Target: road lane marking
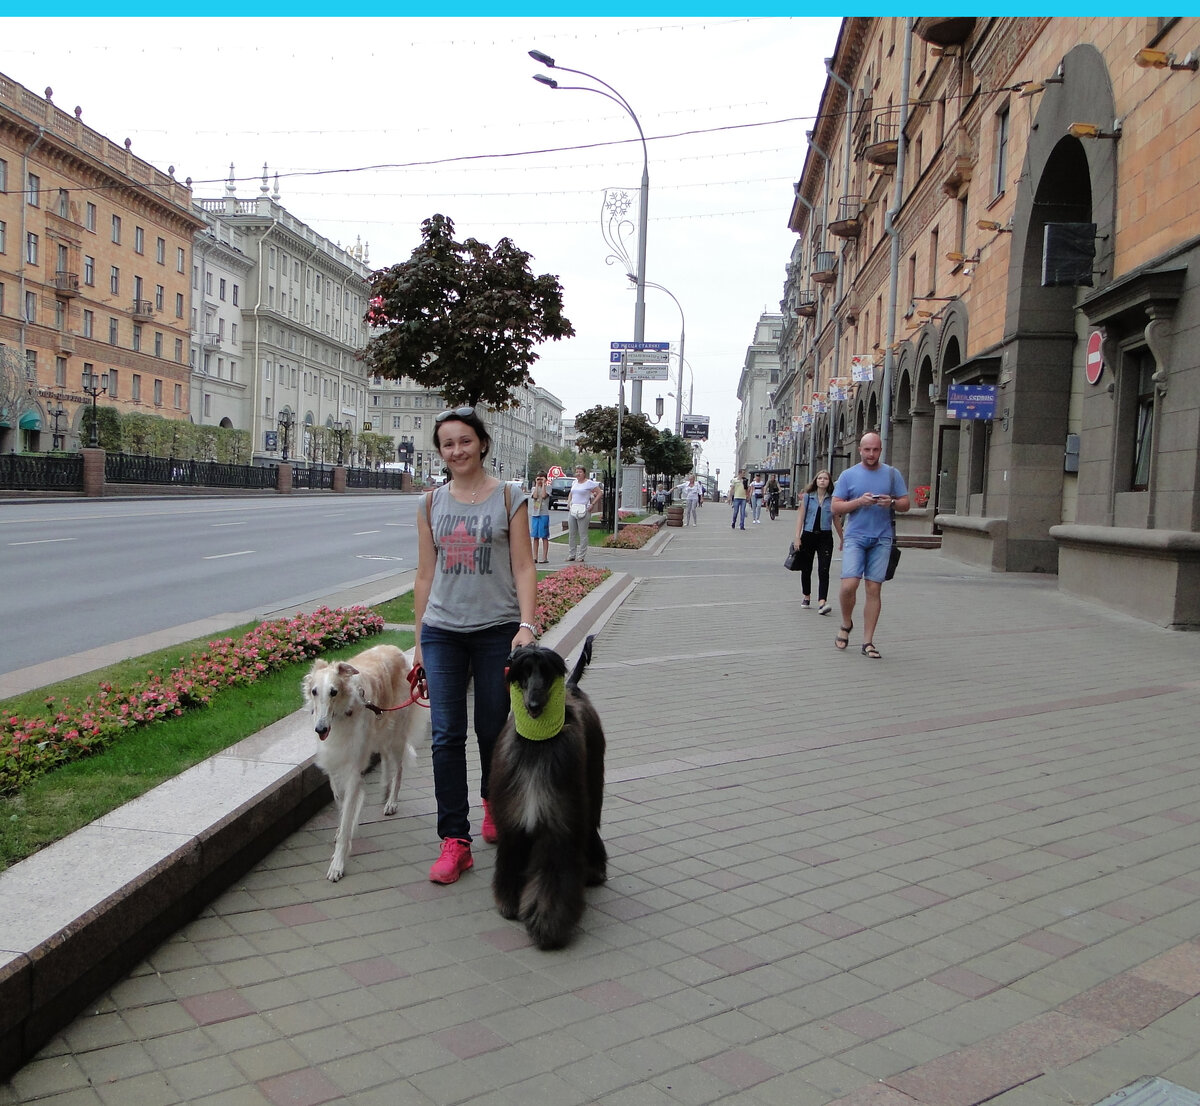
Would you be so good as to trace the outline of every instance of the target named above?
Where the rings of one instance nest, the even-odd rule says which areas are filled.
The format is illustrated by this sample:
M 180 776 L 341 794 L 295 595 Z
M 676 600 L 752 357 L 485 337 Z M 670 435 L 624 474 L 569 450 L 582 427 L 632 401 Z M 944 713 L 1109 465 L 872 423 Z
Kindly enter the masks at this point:
M 369 531 L 365 531 L 355 532 L 353 536 L 365 536 L 382 532 L 378 530 L 371 530 Z
M 216 523 L 212 524 L 212 528 L 227 528 L 229 527 L 244 526 L 248 524 L 244 521 L 238 521 L 234 522 L 230 522 Z
M 60 542 L 74 541 L 79 539 L 72 537 L 64 537 L 66 538 L 46 539 L 42 539 L 14 542 L 7 543 L 11 546 L 21 546 L 39 544 L 46 544 Z
M 215 555 L 204 556 L 202 559 L 219 559 L 244 555 L 253 554 L 256 550 L 245 550 Z

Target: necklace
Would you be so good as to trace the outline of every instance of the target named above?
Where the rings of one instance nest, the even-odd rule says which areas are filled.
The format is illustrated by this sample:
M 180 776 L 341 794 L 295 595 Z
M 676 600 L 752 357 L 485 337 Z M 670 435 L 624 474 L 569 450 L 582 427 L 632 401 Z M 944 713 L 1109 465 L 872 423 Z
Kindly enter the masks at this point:
M 475 505 L 478 494 L 484 489 L 488 481 L 485 475 L 483 482 L 476 487 L 475 490 L 470 493 L 470 502 Z M 462 491 L 465 496 L 467 493 L 467 489 L 463 487 Z M 458 488 L 458 482 L 455 480 L 455 487 Z

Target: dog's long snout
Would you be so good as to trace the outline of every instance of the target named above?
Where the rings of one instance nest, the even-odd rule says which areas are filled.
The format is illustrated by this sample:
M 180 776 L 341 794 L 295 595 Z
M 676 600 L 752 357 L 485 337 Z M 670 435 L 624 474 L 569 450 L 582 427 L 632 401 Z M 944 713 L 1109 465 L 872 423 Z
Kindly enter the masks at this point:
M 317 722 L 314 728 L 320 740 L 324 741 L 326 738 L 331 728 L 330 724 L 323 720 Z

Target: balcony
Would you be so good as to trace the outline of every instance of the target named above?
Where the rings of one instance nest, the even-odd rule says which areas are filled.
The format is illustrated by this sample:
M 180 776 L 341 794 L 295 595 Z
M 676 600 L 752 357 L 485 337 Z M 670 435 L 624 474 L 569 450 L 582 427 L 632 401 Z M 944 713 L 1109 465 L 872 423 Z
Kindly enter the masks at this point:
M 862 152 L 865 159 L 872 164 L 880 166 L 893 166 L 897 163 L 900 116 L 899 110 L 893 109 L 879 113 L 874 120 L 870 139 Z
M 135 321 L 151 321 L 154 317 L 154 308 L 153 301 L 141 299 L 136 299 L 132 301 L 131 312 Z
M 812 291 L 797 292 L 797 298 L 794 310 L 796 316 L 807 318 L 814 318 L 817 312 L 817 294 Z
M 833 283 L 837 277 L 837 261 L 836 254 L 832 251 L 818 251 L 814 255 L 811 275 L 811 279 L 818 283 Z
M 80 294 L 78 274 L 71 271 L 56 271 L 53 281 L 56 295 L 66 298 L 74 298 Z
M 209 352 L 220 349 L 221 343 L 221 338 L 218 332 L 205 332 L 201 338 L 201 345 L 203 350 Z
M 946 46 L 959 45 L 965 42 L 974 28 L 976 17 L 946 17 L 921 17 L 916 19 L 913 28 L 914 33 L 926 42 L 936 46 Z
M 858 237 L 862 228 L 862 217 L 863 207 L 860 197 L 856 195 L 849 195 L 839 199 L 836 216 L 829 224 L 828 229 L 830 233 L 838 237 L 849 239 Z

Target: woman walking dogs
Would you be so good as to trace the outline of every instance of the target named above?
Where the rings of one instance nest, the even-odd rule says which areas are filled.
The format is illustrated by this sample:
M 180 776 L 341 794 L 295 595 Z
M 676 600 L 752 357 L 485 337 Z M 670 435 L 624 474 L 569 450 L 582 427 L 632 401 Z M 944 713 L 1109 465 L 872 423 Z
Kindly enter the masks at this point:
M 433 441 L 451 476 L 450 482 L 423 496 L 417 512 L 419 559 L 413 594 L 417 635 L 414 665 L 425 667 L 430 701 L 433 769 L 441 854 L 428 873 L 432 881 L 448 885 L 472 867 L 466 758 L 468 679 L 474 680 L 474 726 L 479 748 L 483 805 L 482 837 L 488 842 L 497 840 L 487 803 L 492 749 L 511 707 L 505 668 L 511 650 L 535 643 L 536 584 L 525 494 L 519 486 L 504 483 L 486 473 L 483 463 L 491 447 L 490 435 L 473 407 L 463 405 L 436 415 Z
M 835 647 L 844 651 L 848 646 L 859 581 L 865 580 L 866 597 L 864 611 L 862 656 L 880 660 L 881 655 L 874 645 L 873 638 L 881 608 L 881 590 L 886 574 L 893 540 L 892 511 L 906 513 L 911 506 L 903 478 L 897 470 L 881 461 L 882 443 L 878 433 L 867 432 L 859 442 L 860 463 L 843 471 L 838 478 L 833 492 L 832 509 L 835 516 L 846 516 L 840 594 L 842 625 L 835 639 Z

